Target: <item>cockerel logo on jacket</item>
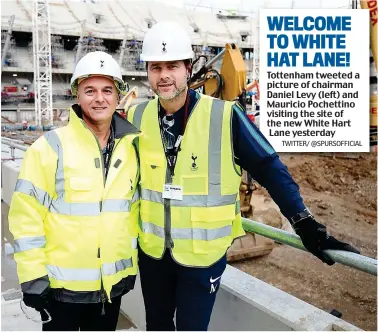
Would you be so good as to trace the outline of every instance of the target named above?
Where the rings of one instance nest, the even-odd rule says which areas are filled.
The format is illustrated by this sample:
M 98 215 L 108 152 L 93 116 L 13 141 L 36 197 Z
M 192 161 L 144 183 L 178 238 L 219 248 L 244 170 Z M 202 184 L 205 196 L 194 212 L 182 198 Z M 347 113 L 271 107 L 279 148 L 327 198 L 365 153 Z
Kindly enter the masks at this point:
M 191 160 L 192 158 L 193 162 L 191 166 L 191 170 L 194 171 L 198 169 L 198 167 L 196 163 L 197 156 L 195 156 L 192 154 Z

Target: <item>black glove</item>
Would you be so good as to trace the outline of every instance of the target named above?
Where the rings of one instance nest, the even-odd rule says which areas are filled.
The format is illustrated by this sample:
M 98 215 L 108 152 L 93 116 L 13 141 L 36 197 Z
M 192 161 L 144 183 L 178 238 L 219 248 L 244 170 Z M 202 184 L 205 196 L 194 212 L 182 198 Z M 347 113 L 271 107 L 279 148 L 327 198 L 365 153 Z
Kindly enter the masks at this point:
M 38 311 L 43 311 L 43 309 L 49 309 L 50 303 L 50 299 L 51 291 L 50 287 L 47 287 L 41 294 L 37 294 L 23 293 L 23 300 L 26 306 L 33 308 Z
M 304 217 L 299 220 L 294 222 L 292 225 L 295 231 L 301 238 L 302 242 L 306 249 L 325 263 L 332 266 L 335 262 L 327 255 L 322 251 L 328 249 L 349 251 L 355 253 L 360 254 L 360 252 L 349 244 L 339 241 L 332 236 L 328 236 L 325 226 L 317 222 L 310 213 L 305 217 Z

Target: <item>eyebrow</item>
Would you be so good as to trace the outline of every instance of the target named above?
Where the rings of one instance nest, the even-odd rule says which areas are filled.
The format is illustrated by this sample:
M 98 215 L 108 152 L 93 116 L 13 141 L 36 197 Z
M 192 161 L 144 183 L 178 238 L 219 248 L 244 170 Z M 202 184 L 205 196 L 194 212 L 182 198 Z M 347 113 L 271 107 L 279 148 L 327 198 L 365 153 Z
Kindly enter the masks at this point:
M 178 63 L 180 62 L 178 61 L 170 61 L 165 63 L 167 65 L 179 64 Z M 158 62 L 156 63 L 151 63 L 151 66 L 158 66 L 162 64 Z
M 84 89 L 97 89 L 95 87 L 91 86 L 85 86 Z M 100 89 L 106 89 L 110 88 L 113 89 L 113 86 L 106 86 Z

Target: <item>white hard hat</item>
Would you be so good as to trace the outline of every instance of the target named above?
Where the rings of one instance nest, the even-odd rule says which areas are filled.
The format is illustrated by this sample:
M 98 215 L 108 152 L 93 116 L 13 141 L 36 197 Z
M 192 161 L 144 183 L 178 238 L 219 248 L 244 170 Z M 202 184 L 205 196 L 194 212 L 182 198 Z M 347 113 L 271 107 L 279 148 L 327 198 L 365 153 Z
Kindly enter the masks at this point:
M 88 53 L 83 57 L 79 61 L 76 66 L 71 80 L 71 90 L 73 95 L 75 96 L 77 92 L 78 82 L 79 78 L 86 78 L 93 75 L 106 76 L 112 78 L 119 92 L 123 93 L 127 92 L 127 86 L 124 82 L 122 78 L 121 69 L 119 65 L 115 59 L 110 55 L 104 52 L 100 51 L 96 51 Z
M 180 25 L 174 22 L 159 22 L 153 26 L 146 34 L 144 38 L 141 56 L 141 60 L 146 61 L 170 61 L 192 59 L 194 56 L 189 35 Z

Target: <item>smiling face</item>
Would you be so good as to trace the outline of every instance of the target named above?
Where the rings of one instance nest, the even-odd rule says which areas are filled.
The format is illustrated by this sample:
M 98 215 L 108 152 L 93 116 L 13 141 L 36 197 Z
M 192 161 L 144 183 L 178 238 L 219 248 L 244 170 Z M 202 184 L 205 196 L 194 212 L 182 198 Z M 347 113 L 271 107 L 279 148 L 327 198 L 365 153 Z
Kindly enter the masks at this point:
M 113 80 L 104 76 L 92 76 L 79 83 L 77 95 L 78 103 L 80 105 L 83 112 L 83 120 L 95 124 L 107 123 L 111 121 L 112 116 L 118 104 L 118 91 L 115 86 Z
M 180 60 L 181 61 L 155 62 L 148 62 L 148 77 L 150 85 L 153 91 L 163 100 L 171 100 L 177 97 L 182 94 L 186 90 L 188 74 L 188 68 L 185 66 L 184 61 Z

